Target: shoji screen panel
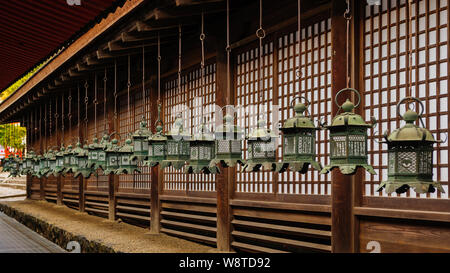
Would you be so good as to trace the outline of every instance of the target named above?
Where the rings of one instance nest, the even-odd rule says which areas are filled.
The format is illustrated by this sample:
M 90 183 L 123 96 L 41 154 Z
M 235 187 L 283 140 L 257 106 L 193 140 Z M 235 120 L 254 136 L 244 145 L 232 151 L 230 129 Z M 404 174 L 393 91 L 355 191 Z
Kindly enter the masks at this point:
M 407 35 L 406 0 L 383 0 L 381 6 L 366 6 L 363 22 L 363 65 L 365 113 L 366 121 L 371 116 L 375 116 L 380 122 L 378 128 L 370 131 L 369 150 L 369 161 L 375 168 L 377 175 L 366 175 L 365 180 L 364 194 L 370 196 L 388 196 L 385 192 L 376 192 L 379 183 L 387 178 L 387 146 L 376 142 L 386 130 L 391 132 L 404 124 L 397 115 L 396 104 L 407 95 L 407 57 L 406 53 L 408 49 Z M 412 19 L 412 95 L 421 99 L 425 106 L 424 122 L 437 139 L 444 138 L 443 134 L 449 134 L 448 121 L 448 71 L 449 5 L 448 0 L 421 0 L 413 2 L 411 11 Z M 435 144 L 434 161 L 434 180 L 441 181 L 447 194 L 435 193 L 418 195 L 412 190 L 400 196 L 412 197 L 448 198 L 448 143 Z M 394 193 L 390 196 L 398 196 Z
M 330 20 L 327 16 L 323 16 L 304 26 L 301 33 L 302 48 L 301 61 L 301 89 L 299 89 L 299 81 L 297 77 L 299 54 L 297 47 L 298 37 L 298 32 L 294 26 L 277 33 L 266 38 L 263 51 L 264 81 L 264 104 L 268 105 L 267 119 L 269 126 L 274 123 L 274 128 L 281 126 L 286 119 L 294 116 L 294 112 L 290 107 L 290 103 L 294 97 L 299 95 L 304 96 L 311 102 L 309 109 L 312 119 L 316 120 L 331 121 L 331 43 Z M 261 193 L 300 194 L 330 194 L 330 175 L 321 175 L 315 170 L 311 170 L 306 174 L 302 175 L 294 172 L 286 172 L 281 174 L 269 172 L 251 173 L 237 173 L 236 192 Z M 258 48 L 256 44 L 252 47 L 242 48 L 236 54 L 236 103 L 244 107 L 255 104 L 256 100 L 255 91 L 258 85 Z M 319 131 L 317 135 L 316 151 L 319 161 L 324 165 L 328 163 L 328 135 L 326 131 Z M 245 111 L 238 111 L 238 125 L 244 128 L 249 128 L 248 133 L 256 126 L 256 114 L 245 114 Z M 280 160 L 282 156 L 282 140 L 280 136 L 277 156 Z M 272 111 L 278 111 L 278 115 L 273 115 L 280 120 L 271 120 Z M 244 142 L 245 159 L 247 148 Z
M 177 113 L 182 113 L 184 121 L 184 129 L 191 134 L 196 133 L 202 120 L 201 115 L 203 110 L 205 123 L 211 131 L 214 131 L 215 118 L 214 111 L 215 97 L 216 63 L 210 63 L 205 66 L 205 79 L 204 86 L 201 77 L 201 71 L 198 66 L 182 73 L 181 88 L 181 95 L 178 89 L 178 81 L 176 76 L 163 81 L 162 85 L 163 93 L 163 113 L 164 129 L 166 133 L 171 129 Z M 173 167 L 169 167 L 164 170 L 164 191 L 170 191 L 215 192 L 215 175 L 211 174 L 184 174 L 184 168 L 176 171 Z

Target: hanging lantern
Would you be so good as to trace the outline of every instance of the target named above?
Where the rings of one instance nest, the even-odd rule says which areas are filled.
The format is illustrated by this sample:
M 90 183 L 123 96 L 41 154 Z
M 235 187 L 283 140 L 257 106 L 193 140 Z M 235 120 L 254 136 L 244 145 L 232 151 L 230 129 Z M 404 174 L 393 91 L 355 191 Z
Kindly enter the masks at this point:
M 36 155 L 33 160 L 33 171 L 32 175 L 38 178 L 42 177 L 40 175 L 40 161 L 42 158 L 42 156 L 40 155 Z
M 106 147 L 105 151 L 106 155 L 106 168 L 104 171 L 104 175 L 114 174 L 115 172 L 119 167 L 119 160 L 120 155 L 118 152 L 119 148 L 117 139 L 113 139 L 110 143 L 106 143 Z
M 132 137 L 134 145 L 132 160 L 142 161 L 147 158 L 147 157 L 149 153 L 149 144 L 148 139 L 152 136 L 151 132 L 147 128 L 147 124 L 144 119 L 140 122 L 140 126 L 138 130 L 136 130 Z
M 361 98 L 357 90 L 350 88 L 346 88 L 339 91 L 336 95 L 335 103 L 345 112 L 334 117 L 331 125 L 325 126 L 330 132 L 330 165 L 326 166 L 321 172 L 321 174 L 325 174 L 337 167 L 338 167 L 342 174 L 349 175 L 355 174 L 357 170 L 357 167 L 362 167 L 372 174 L 376 174 L 372 166 L 368 164 L 367 147 L 367 129 L 375 127 L 376 121 L 373 117 L 372 120 L 372 124 L 367 124 L 361 116 L 352 112 L 353 109 L 359 106 Z M 338 95 L 345 91 L 350 91 L 355 92 L 358 98 L 358 102 L 356 106 L 348 99 L 340 106 L 337 101 Z
M 48 172 L 46 173 L 46 177 L 50 177 L 49 176 L 54 174 L 54 172 L 56 169 L 56 155 L 52 149 L 50 149 L 47 154 L 48 168 Z
M 55 153 L 56 161 L 56 166 L 53 173 L 54 176 L 57 177 L 61 174 L 62 174 L 65 168 L 64 162 L 65 148 L 63 144 L 61 144 L 61 147 L 59 151 Z
M 239 127 L 233 123 L 233 117 L 230 115 L 225 115 L 223 119 L 223 125 L 216 129 L 215 134 L 215 158 L 211 162 L 210 166 L 220 164 L 224 167 L 234 167 L 236 163 L 243 164 L 242 155 L 242 141 L 243 133 L 240 127 Z
M 187 165 L 185 169 L 185 173 L 196 173 L 215 174 L 220 172 L 218 167 L 214 165 L 210 166 L 211 161 L 215 158 L 215 147 L 214 134 L 210 133 L 206 126 L 202 123 L 199 127 L 198 133 L 194 135 L 190 142 L 190 157 Z
M 321 129 L 315 126 L 312 120 L 303 114 L 307 110 L 307 106 L 311 103 L 304 97 L 299 97 L 292 99 L 291 108 L 296 98 L 303 98 L 307 104 L 299 102 L 293 107 L 296 116 L 285 121 L 281 130 L 283 133 L 283 161 L 276 164 L 276 171 L 281 173 L 287 170 L 288 168 L 294 171 L 302 173 L 307 173 L 310 164 L 315 169 L 319 171 L 322 170 L 321 164 L 315 160 L 316 155 L 315 152 L 315 135 L 317 130 Z
M 247 137 L 248 151 L 248 159 L 243 168 L 243 171 L 249 172 L 252 171 L 259 171 L 263 167 L 272 171 L 275 170 L 276 153 L 276 143 L 277 135 L 273 133 L 270 129 L 266 128 L 266 120 L 258 120 L 257 124 L 257 128 Z
M 26 155 L 23 161 L 24 166 L 25 165 L 22 169 L 22 174 L 25 175 L 32 174 L 33 170 L 33 158 L 35 155 L 34 151 L 30 150 Z
M 76 171 L 77 165 L 76 159 L 74 155 L 73 154 L 73 148 L 71 144 L 69 144 L 67 148 L 64 152 L 64 169 L 62 173 L 64 175 L 68 173 L 73 173 Z
M 395 192 L 399 194 L 406 192 L 411 188 L 416 192 L 421 194 L 435 192 L 436 187 L 441 193 L 445 192 L 440 183 L 432 181 L 433 175 L 433 145 L 437 142 L 443 141 L 436 141 L 430 131 L 414 124 L 419 119 L 423 123 L 422 118 L 424 107 L 421 101 L 414 97 L 408 97 L 401 100 L 397 106 L 397 112 L 400 116 L 400 104 L 406 100 L 416 101 L 421 105 L 422 111 L 420 115 L 409 109 L 400 117 L 407 123 L 402 127 L 394 131 L 389 135 L 384 133 L 385 142 L 388 146 L 388 177 L 387 181 L 382 182 L 377 191 L 381 191 L 384 187 L 387 193 Z
M 138 168 L 137 163 L 137 158 L 134 158 L 133 151 L 133 144 L 132 140 L 130 138 L 126 139 L 125 144 L 118 149 L 119 159 L 120 160 L 119 167 L 115 172 L 115 174 L 132 174 L 135 172 L 140 173 L 140 170 Z
M 149 145 L 147 160 L 145 165 L 152 167 L 157 165 L 161 162 L 166 159 L 166 149 L 167 137 L 163 133 L 163 123 L 160 118 L 161 109 L 161 105 L 159 103 L 158 108 L 158 118 L 155 124 L 156 126 L 156 133 L 152 135 L 148 138 L 148 147 Z
M 40 176 L 39 178 L 46 176 L 50 169 L 49 170 L 49 165 L 48 154 L 47 156 L 48 151 L 46 151 L 40 159 L 39 162 L 39 172 Z
M 9 164 L 9 171 L 10 173 L 8 177 L 17 177 L 20 173 L 19 174 L 21 164 L 20 160 L 17 155 L 11 157 L 11 160 Z
M 183 121 L 180 114 L 178 114 L 176 119 L 172 128 L 167 135 L 167 143 L 166 160 L 162 161 L 161 167 L 164 168 L 171 166 L 178 170 L 182 168 L 189 159 L 190 151 L 189 142 L 190 138 L 190 134 L 184 131 L 183 126 Z
M 99 144 L 97 137 L 93 139 L 93 143 L 89 145 L 88 154 L 88 167 L 94 170 L 100 169 L 105 170 L 107 165 L 106 158 L 106 154 L 105 150 L 107 145 L 109 141 L 109 135 L 105 133 L 102 138 L 102 139 Z
M 93 169 L 88 166 L 88 146 L 86 143 L 82 148 L 80 142 L 78 142 L 76 147 L 73 151 L 73 153 L 77 160 L 76 159 L 77 165 L 77 169 L 75 173 L 74 172 L 74 177 L 76 178 L 80 175 L 81 175 L 86 179 L 88 179 L 93 172 Z

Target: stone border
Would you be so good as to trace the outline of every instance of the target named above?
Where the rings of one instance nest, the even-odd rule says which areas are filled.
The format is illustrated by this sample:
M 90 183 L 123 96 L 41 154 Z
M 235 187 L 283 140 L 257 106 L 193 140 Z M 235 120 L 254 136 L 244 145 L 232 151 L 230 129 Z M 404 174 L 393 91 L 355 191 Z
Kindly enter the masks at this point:
M 114 249 L 106 245 L 99 242 L 93 240 L 89 240 L 83 236 L 75 235 L 54 225 L 48 223 L 43 220 L 37 218 L 28 214 L 22 212 L 5 204 L 0 203 L 0 211 L 13 218 L 16 220 L 42 236 L 60 246 L 61 248 L 66 249 L 69 242 L 74 241 L 79 243 L 81 248 L 81 253 L 117 253 Z

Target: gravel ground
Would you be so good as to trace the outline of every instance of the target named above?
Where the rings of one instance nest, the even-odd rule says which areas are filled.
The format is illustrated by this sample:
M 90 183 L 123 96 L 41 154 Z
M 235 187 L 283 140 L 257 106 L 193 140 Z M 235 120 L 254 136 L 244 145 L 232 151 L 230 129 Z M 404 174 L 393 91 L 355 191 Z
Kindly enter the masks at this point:
M 44 201 L 35 201 L 29 200 L 10 202 L 6 202 L 2 199 L 0 202 L 4 203 L 18 210 L 38 218 L 65 230 L 73 234 L 83 236 L 90 240 L 94 240 L 111 247 L 118 252 L 133 253 L 194 253 L 217 252 L 217 249 L 163 234 L 149 234 L 149 230 L 124 223 L 115 222 L 102 218 L 82 213 L 64 206 L 60 206 Z

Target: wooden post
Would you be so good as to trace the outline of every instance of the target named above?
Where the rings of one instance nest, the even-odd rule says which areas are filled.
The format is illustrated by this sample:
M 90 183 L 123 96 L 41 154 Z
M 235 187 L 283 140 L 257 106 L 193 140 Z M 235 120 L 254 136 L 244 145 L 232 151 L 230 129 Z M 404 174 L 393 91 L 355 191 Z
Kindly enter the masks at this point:
M 332 219 L 331 229 L 332 235 L 331 239 L 332 253 L 345 253 L 352 252 L 353 248 L 352 243 L 352 221 L 353 181 L 352 176 L 345 175 L 341 174 L 339 170 L 333 170 L 332 175 L 331 184 L 332 190 L 331 194 L 332 204 L 331 221 Z M 343 15 L 346 9 L 346 5 L 345 1 L 337 0 L 332 0 L 331 34 L 332 44 L 332 111 L 332 116 L 336 115 L 338 108 L 334 101 L 334 99 L 338 91 L 346 87 L 346 20 Z M 351 95 L 348 93 L 339 96 L 339 103 L 343 103 L 349 96 L 344 95 Z
M 27 174 L 26 181 L 26 198 L 29 199 L 31 198 L 31 191 L 32 179 L 31 175 Z
M 150 218 L 151 216 L 150 227 L 151 232 L 156 234 L 160 233 L 160 215 L 161 205 L 159 197 L 160 191 L 160 186 L 162 185 L 163 171 L 160 167 L 160 165 L 158 165 L 151 168 L 151 189 L 150 200 L 151 204 L 150 209 Z M 153 83 L 150 90 L 150 113 L 151 111 L 149 128 L 155 133 L 155 123 L 157 119 L 158 99 L 158 90 Z
M 109 174 L 108 177 L 108 184 L 109 192 L 108 207 L 109 211 L 108 215 L 108 219 L 114 221 L 116 220 L 116 194 L 118 182 L 118 176 L 113 174 Z M 109 102 L 109 106 L 107 110 L 108 120 L 108 125 L 109 129 L 108 133 L 111 134 L 118 128 L 116 123 L 115 120 L 113 110 L 114 112 L 114 104 Z
M 232 182 L 236 167 L 224 168 L 220 166 L 220 174 L 216 174 L 217 209 L 217 247 L 219 251 L 231 251 L 231 224 L 230 195 L 230 186 Z M 226 40 L 226 25 L 222 25 L 214 32 L 220 34 L 214 37 L 216 48 L 216 105 L 222 107 L 227 104 L 232 104 L 233 102 L 232 94 L 228 93 L 227 86 L 227 63 Z M 222 124 L 222 120 L 217 119 L 216 124 L 217 126 Z M 225 22 L 225 18 L 222 20 Z

